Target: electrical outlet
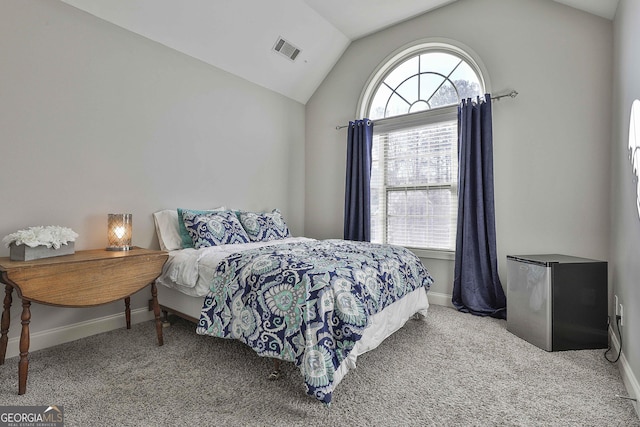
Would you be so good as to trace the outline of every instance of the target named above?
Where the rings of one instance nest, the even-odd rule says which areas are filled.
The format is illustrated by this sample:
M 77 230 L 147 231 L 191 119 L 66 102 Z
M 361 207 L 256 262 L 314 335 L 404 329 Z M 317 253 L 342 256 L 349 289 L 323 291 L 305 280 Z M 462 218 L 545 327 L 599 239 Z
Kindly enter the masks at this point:
M 618 316 L 619 314 L 619 303 L 618 296 L 616 295 L 614 295 L 614 299 L 615 303 L 614 308 L 615 306 L 615 315 Z
M 620 304 L 619 307 L 620 325 L 620 326 L 624 326 L 623 308 L 622 304 Z

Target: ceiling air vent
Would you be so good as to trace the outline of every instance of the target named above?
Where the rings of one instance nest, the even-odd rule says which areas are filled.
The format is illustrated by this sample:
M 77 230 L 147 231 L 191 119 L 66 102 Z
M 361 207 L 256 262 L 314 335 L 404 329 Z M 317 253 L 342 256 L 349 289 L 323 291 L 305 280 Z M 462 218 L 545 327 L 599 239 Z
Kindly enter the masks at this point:
M 273 50 L 283 55 L 289 59 L 293 61 L 297 58 L 301 51 L 301 50 L 290 43 L 281 37 L 279 37 L 274 45 Z

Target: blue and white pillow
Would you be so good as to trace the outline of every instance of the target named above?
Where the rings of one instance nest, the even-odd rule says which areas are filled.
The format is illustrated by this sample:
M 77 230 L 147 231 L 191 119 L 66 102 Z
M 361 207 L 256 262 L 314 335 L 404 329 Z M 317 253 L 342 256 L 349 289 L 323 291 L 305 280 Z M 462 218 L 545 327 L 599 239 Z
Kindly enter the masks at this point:
M 286 238 L 291 236 L 290 231 L 279 210 L 275 209 L 270 213 L 241 212 L 237 213 L 241 223 L 249 238 L 252 242 L 276 240 Z
M 228 210 L 224 207 L 220 207 L 215 209 L 205 210 L 201 210 L 187 209 L 177 208 L 178 226 L 178 231 L 181 241 L 180 248 L 193 248 L 193 242 L 191 236 L 187 230 L 184 224 L 183 217 L 183 212 L 187 211 L 192 214 L 203 214 L 213 212 L 225 211 Z
M 216 212 L 209 212 L 200 214 L 184 210 L 182 214 L 183 223 L 192 240 L 194 249 L 199 249 L 205 247 L 229 244 L 249 243 L 250 239 L 234 213 L 230 211 Z

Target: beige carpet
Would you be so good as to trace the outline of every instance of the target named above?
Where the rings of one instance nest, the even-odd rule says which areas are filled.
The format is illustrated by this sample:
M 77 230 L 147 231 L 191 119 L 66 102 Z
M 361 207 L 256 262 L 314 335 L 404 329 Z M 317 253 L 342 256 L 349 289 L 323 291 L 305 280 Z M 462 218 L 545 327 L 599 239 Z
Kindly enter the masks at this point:
M 357 369 L 349 373 L 335 391 L 332 405 L 328 408 L 304 394 L 301 376 L 293 365 L 285 363 L 283 379 L 273 382 L 266 379 L 272 364 L 238 342 L 197 336 L 193 325 L 181 320 L 165 330 L 165 345 L 157 348 L 153 323 L 149 322 L 65 344 L 31 354 L 27 395 L 17 396 L 17 358 L 8 359 L 0 369 L 0 405 L 63 405 L 66 426 L 279 426 L 396 425 L 421 426 L 640 426 L 630 402 L 616 398 L 614 394 L 626 394 L 617 366 L 609 364 L 598 350 L 547 353 L 508 333 L 504 321 L 463 314 L 449 308 L 432 306 L 426 321 L 411 321 L 375 350 L 359 357 Z

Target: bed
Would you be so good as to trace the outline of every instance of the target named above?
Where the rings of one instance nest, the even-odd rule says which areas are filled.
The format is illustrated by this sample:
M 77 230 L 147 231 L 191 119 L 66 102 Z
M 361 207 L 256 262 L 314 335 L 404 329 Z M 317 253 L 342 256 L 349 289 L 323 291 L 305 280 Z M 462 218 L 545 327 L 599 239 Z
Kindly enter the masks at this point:
M 281 214 L 277 210 L 267 213 L 233 211 L 221 208 L 202 211 L 180 209 L 155 212 L 154 217 L 161 248 L 169 252 L 169 258 L 157 280 L 159 302 L 163 311 L 174 313 L 196 322 L 197 334 L 239 340 L 253 349 L 258 355 L 297 364 L 302 375 L 306 393 L 327 404 L 331 403 L 333 391 L 347 372 L 355 367 L 358 356 L 375 348 L 413 316 L 425 316 L 429 307 L 427 292 L 433 280 L 416 255 L 401 247 L 340 240 L 317 240 L 301 237 L 292 237 Z

